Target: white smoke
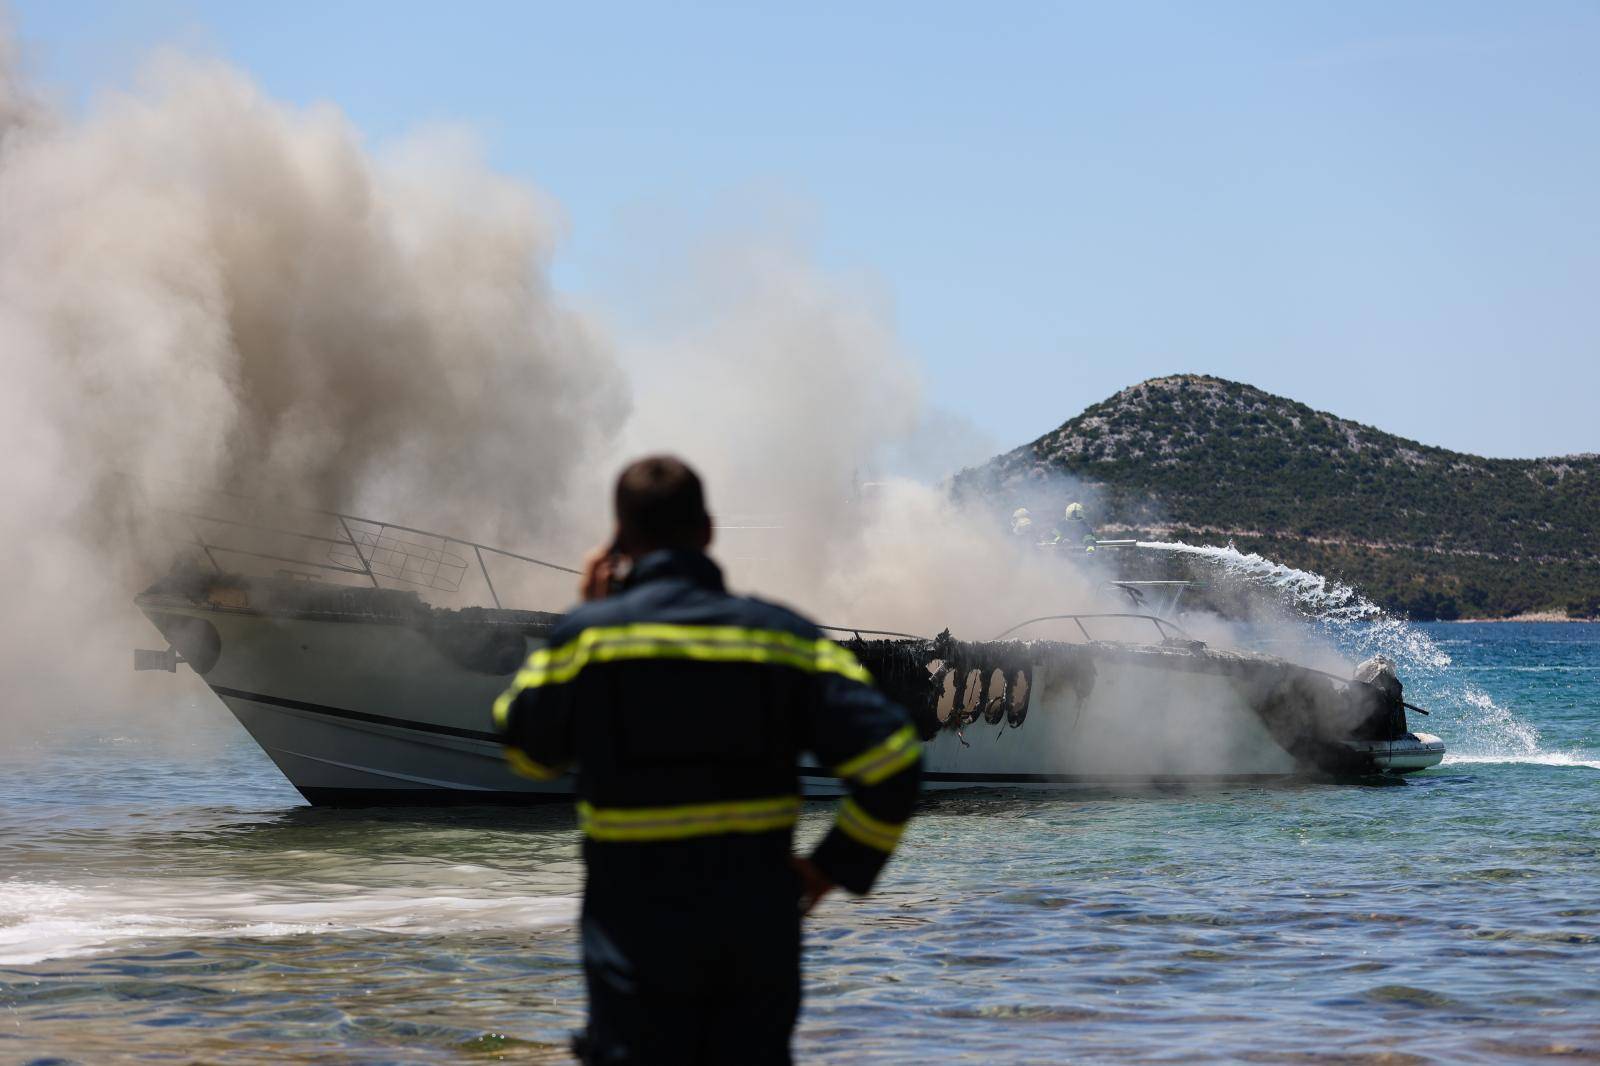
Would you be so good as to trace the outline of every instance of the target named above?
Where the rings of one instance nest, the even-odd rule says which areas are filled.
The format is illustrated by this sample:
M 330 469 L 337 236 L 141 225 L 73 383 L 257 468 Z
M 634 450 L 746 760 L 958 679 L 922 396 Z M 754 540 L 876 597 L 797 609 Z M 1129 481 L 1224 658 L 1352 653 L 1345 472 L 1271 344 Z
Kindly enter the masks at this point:
M 702 471 L 722 528 L 715 551 L 737 585 L 790 601 L 832 622 L 931 634 L 947 626 L 972 636 L 991 635 L 1034 605 L 1079 596 L 1081 581 L 1061 560 L 1020 553 L 993 513 L 958 506 L 942 486 L 876 472 L 904 461 L 907 442 L 919 440 L 927 414 L 917 367 L 895 340 L 884 309 L 812 269 L 791 244 L 771 241 L 723 246 L 715 260 L 700 267 L 688 287 L 701 312 L 673 317 L 691 324 L 626 354 L 636 392 L 634 415 L 624 430 L 619 455 L 660 449 L 679 453 Z
M 749 242 L 695 264 L 661 287 L 691 294 L 672 327 L 621 350 L 595 315 L 581 315 L 554 293 L 547 270 L 561 229 L 558 210 L 532 188 L 488 170 L 468 136 L 432 131 L 377 153 L 334 107 L 288 108 L 228 65 L 163 54 L 130 89 L 103 95 L 79 118 L 54 113 L 32 99 L 9 42 L 0 37 L 0 329 L 8 386 L 0 405 L 0 532 L 14 554 L 0 656 L 10 677 L 47 674 L 52 694 L 70 674 L 76 700 L 125 696 L 129 645 L 149 640 L 128 600 L 164 563 L 135 517 L 180 495 L 165 485 L 217 486 L 289 504 L 356 511 L 570 561 L 605 531 L 608 488 L 620 462 L 643 451 L 677 451 L 704 470 L 719 519 L 767 528 L 746 536 L 726 530 L 720 548 L 736 583 L 836 620 L 929 632 L 951 625 L 974 636 L 1010 623 L 1035 602 L 1058 602 L 1078 585 L 1065 569 L 1018 554 L 990 517 L 963 513 L 939 489 L 873 474 L 928 423 L 915 364 L 898 346 L 885 309 L 816 271 L 789 242 Z M 515 606 L 563 608 L 560 594 Z
M 422 137 L 378 158 L 334 108 L 290 109 L 269 100 L 241 74 L 219 64 L 164 57 L 150 66 L 136 91 L 107 95 L 81 120 L 65 120 L 30 100 L 8 43 L 0 49 L 0 325 L 8 387 L 0 404 L 0 489 L 8 500 L 0 530 L 13 554 L 5 629 L 9 673 L 17 674 L 96 642 L 105 622 L 127 617 L 130 582 L 148 578 L 152 557 L 135 543 L 131 506 L 171 483 L 218 485 L 310 505 L 404 511 L 412 520 L 494 534 L 554 531 L 578 471 L 607 449 L 627 410 L 626 386 L 598 330 L 554 298 L 545 270 L 556 234 L 554 210 L 530 189 L 486 171 L 462 137 Z
M 485 471 L 492 469 L 511 500 L 559 498 L 576 464 L 619 423 L 626 407 L 621 381 L 592 329 L 553 299 L 543 267 L 553 248 L 552 211 L 528 190 L 484 170 L 461 138 L 412 141 L 381 161 L 364 150 L 355 131 L 330 107 L 294 112 L 265 99 L 247 80 L 225 67 L 168 58 L 151 67 L 138 93 L 109 96 L 82 123 L 30 122 L 12 128 L 0 176 L 0 293 L 10 362 L 41 371 L 26 400 L 38 413 L 11 432 L 54 438 L 76 470 L 113 461 L 130 475 L 270 487 L 319 503 L 379 506 L 385 499 L 434 500 L 441 513 L 481 499 Z M 523 522 L 537 522 L 540 511 L 523 503 Z

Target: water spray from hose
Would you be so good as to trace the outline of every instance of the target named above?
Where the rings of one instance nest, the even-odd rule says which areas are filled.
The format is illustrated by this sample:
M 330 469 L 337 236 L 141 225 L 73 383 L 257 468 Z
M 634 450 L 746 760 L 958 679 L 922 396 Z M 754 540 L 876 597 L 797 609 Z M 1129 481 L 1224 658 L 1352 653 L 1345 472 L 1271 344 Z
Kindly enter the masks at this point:
M 1467 759 L 1494 756 L 1525 758 L 1539 754 L 1540 731 L 1475 686 L 1454 676 L 1451 656 L 1429 634 L 1405 620 L 1390 615 L 1355 588 L 1332 579 L 1227 546 L 1193 545 L 1181 542 L 1139 542 L 1138 548 L 1181 555 L 1214 570 L 1222 582 L 1242 583 L 1262 591 L 1308 620 L 1314 632 L 1353 660 L 1382 655 L 1394 662 L 1412 698 L 1423 705 L 1447 712 L 1432 721 L 1444 728 L 1460 731 L 1446 740 Z

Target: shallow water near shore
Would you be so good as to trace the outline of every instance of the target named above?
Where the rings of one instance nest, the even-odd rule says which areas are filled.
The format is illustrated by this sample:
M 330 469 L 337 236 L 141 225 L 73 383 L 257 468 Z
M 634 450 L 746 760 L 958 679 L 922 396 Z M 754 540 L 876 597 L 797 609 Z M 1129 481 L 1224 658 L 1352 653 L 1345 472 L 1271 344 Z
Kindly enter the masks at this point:
M 1134 794 L 974 792 L 930 798 L 875 897 L 829 900 L 809 924 L 807 1004 L 795 1045 L 803 1062 L 1463 1062 L 1600 1061 L 1600 625 L 1420 626 L 1450 663 L 1412 667 L 1408 696 L 1436 713 L 1412 725 L 1442 735 L 1453 750 L 1445 765 L 1390 785 L 1300 784 Z M 217 703 L 184 743 L 129 736 L 34 735 L 0 753 L 0 1061 L 360 1062 L 563 1061 L 567 1031 L 582 1023 L 583 997 L 573 927 L 582 875 L 571 813 L 563 809 L 331 811 L 308 808 Z M 814 840 L 832 817 L 830 804 L 808 804 L 800 835 Z

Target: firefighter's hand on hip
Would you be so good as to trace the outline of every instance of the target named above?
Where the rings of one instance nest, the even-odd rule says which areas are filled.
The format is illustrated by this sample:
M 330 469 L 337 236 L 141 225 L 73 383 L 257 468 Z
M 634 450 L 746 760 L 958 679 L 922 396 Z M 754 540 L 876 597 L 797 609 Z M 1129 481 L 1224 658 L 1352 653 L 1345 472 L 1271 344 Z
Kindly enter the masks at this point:
M 802 915 L 809 914 L 821 899 L 835 887 L 834 883 L 825 875 L 807 858 L 796 856 L 791 858 L 791 864 L 801 882 L 801 891 L 799 906 Z

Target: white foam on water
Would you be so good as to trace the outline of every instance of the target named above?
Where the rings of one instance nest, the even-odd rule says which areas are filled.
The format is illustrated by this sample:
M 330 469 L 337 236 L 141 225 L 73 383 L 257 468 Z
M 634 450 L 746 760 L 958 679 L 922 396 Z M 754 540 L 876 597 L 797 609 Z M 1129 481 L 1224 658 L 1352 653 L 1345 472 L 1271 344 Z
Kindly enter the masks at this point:
M 1573 767 L 1600 770 L 1600 759 L 1588 759 L 1570 754 L 1554 752 L 1545 752 L 1528 756 L 1464 755 L 1447 754 L 1441 765 L 1474 764 L 1523 764 L 1560 767 Z
M 1600 666 L 1582 665 L 1489 665 L 1485 666 L 1456 667 L 1456 669 L 1465 672 L 1506 673 L 1585 673 L 1600 672 Z
M 1359 660 L 1381 654 L 1394 662 L 1407 690 L 1407 700 L 1437 713 L 1428 724 L 1429 732 L 1447 732 L 1446 743 L 1456 756 L 1519 762 L 1557 756 L 1541 752 L 1539 730 L 1496 703 L 1486 692 L 1462 679 L 1452 668 L 1452 656 L 1425 632 L 1390 615 L 1351 586 L 1234 548 L 1167 542 L 1140 542 L 1140 548 L 1180 553 L 1213 565 L 1224 579 L 1248 583 L 1309 618 L 1313 626 L 1344 652 Z
M 577 918 L 577 897 L 420 894 L 336 885 L 321 886 L 322 895 L 308 895 L 302 885 L 293 896 L 272 896 L 220 880 L 171 880 L 119 881 L 113 886 L 71 886 L 46 882 L 0 881 L 0 965 L 20 965 L 96 952 L 127 942 L 189 937 L 280 937 L 322 932 L 371 931 L 415 935 L 470 931 L 513 931 L 572 923 Z

